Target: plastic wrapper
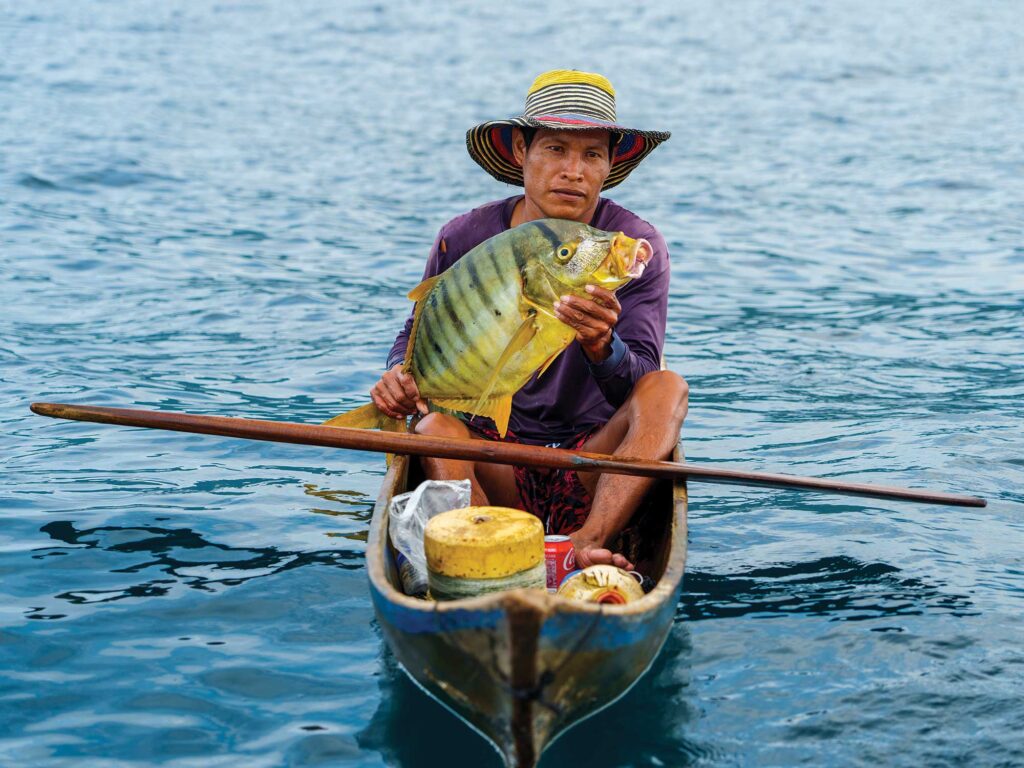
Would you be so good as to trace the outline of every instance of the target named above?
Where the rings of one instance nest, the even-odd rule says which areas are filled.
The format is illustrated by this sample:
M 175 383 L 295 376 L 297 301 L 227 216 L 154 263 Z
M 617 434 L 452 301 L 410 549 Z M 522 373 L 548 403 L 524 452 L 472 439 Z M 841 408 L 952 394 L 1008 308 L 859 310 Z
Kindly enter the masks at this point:
M 428 520 L 440 513 L 469 506 L 471 490 L 470 480 L 446 481 L 427 480 L 420 484 L 415 490 L 392 497 L 389 508 L 389 536 L 396 553 L 396 561 L 405 594 L 422 597 L 427 594 L 428 582 L 426 559 L 424 548 L 424 529 Z

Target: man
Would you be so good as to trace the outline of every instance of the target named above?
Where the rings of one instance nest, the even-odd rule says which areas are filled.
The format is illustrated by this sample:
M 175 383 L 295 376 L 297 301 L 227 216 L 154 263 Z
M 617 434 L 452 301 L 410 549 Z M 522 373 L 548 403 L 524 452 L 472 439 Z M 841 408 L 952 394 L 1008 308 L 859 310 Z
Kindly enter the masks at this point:
M 589 299 L 566 295 L 555 307 L 556 316 L 576 330 L 576 339 L 540 378 L 536 377 L 514 396 L 508 440 L 650 459 L 665 459 L 674 447 L 687 410 L 688 388 L 681 376 L 660 369 L 667 311 L 669 260 L 664 239 L 653 226 L 599 194 L 617 184 L 669 134 L 634 130 L 615 123 L 614 90 L 607 78 L 594 74 L 559 69 L 539 76 L 528 91 L 524 115 L 480 124 L 467 133 L 467 146 L 473 159 L 498 180 L 523 186 L 525 194 L 487 204 L 457 218 L 442 227 L 430 255 L 423 278 L 439 274 L 479 243 L 509 228 L 541 218 L 571 219 L 647 241 L 653 252 L 644 273 L 614 294 L 597 286 L 588 286 Z M 625 556 L 611 549 L 654 480 L 616 475 L 533 469 L 458 460 L 421 459 L 428 478 L 472 480 L 472 504 L 509 506 L 529 510 L 544 520 L 546 533 L 566 533 L 572 538 L 579 567 L 605 562 L 632 569 Z M 410 318 L 389 354 L 387 371 L 370 392 L 376 406 L 393 418 L 423 413 L 415 428 L 416 433 L 460 438 L 499 439 L 488 418 L 429 413 L 412 377 L 400 370 L 412 322 Z

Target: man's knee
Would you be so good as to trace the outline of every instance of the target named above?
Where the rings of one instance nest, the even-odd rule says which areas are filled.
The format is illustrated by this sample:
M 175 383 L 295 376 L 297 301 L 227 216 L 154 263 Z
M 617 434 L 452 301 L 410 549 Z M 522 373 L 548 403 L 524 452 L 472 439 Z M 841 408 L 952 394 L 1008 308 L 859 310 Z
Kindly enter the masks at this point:
M 645 415 L 663 418 L 676 418 L 681 422 L 685 416 L 688 402 L 688 385 L 684 378 L 675 372 L 667 370 L 661 370 L 648 373 L 639 379 L 634 387 L 632 405 Z
M 453 437 L 466 438 L 470 437 L 469 431 L 463 422 L 457 418 L 448 414 L 432 412 L 422 418 L 415 424 L 414 431 L 417 434 L 441 437 Z
M 646 374 L 637 381 L 633 390 L 644 396 L 654 396 L 668 399 L 685 400 L 688 396 L 688 385 L 684 378 L 675 372 L 667 370 L 658 370 Z

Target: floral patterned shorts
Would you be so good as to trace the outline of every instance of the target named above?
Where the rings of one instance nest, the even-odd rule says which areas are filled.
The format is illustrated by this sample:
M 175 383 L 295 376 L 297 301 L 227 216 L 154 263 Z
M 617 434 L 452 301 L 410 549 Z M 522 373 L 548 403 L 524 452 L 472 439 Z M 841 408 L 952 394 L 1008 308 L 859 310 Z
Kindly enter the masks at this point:
M 569 534 L 579 529 L 588 516 L 592 501 L 591 496 L 581 482 L 575 470 L 513 466 L 513 470 L 518 494 L 524 510 L 536 515 L 544 524 L 546 534 Z M 562 443 L 548 446 L 577 451 L 599 428 L 599 424 L 584 431 Z M 496 430 L 489 425 L 481 425 L 474 420 L 464 422 L 471 431 L 480 436 L 492 440 L 501 440 Z M 517 443 L 521 442 L 510 429 L 506 434 L 504 441 Z

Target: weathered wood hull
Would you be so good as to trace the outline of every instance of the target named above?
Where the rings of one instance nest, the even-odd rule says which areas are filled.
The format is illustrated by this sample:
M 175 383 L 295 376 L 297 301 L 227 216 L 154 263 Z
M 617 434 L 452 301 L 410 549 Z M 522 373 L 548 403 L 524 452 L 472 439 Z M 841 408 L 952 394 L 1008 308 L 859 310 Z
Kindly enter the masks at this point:
M 395 656 L 413 679 L 496 746 L 510 767 L 534 767 L 545 747 L 570 726 L 605 707 L 626 692 L 653 662 L 670 629 L 682 584 L 686 553 L 686 489 L 683 483 L 658 486 L 648 498 L 645 537 L 658 536 L 644 571 L 659 578 L 656 587 L 642 599 L 626 605 L 598 605 L 571 601 L 536 590 L 519 590 L 446 603 L 412 599 L 401 592 L 387 533 L 387 506 L 392 496 L 406 490 L 411 461 L 406 457 L 394 458 L 375 508 L 370 534 L 367 559 L 371 594 L 380 626 Z

